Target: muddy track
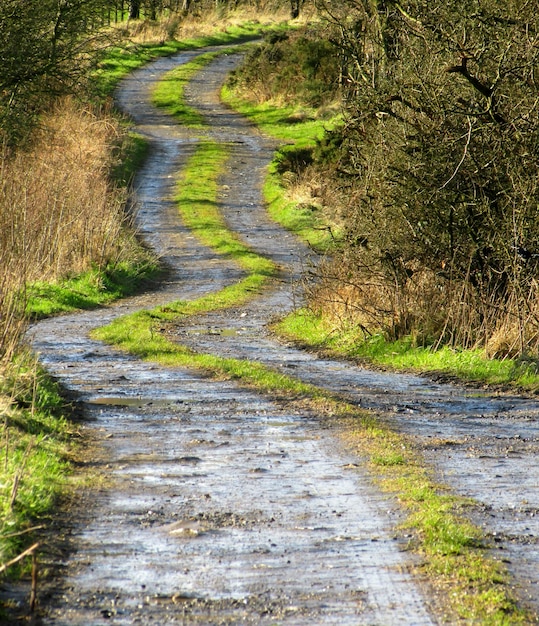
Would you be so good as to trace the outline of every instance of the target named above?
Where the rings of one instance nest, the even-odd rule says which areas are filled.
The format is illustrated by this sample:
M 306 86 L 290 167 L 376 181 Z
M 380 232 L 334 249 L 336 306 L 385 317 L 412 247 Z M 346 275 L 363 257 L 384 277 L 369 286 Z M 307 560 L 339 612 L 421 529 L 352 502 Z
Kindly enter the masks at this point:
M 313 416 L 251 393 L 230 382 L 213 381 L 192 371 L 169 369 L 139 361 L 89 338 L 89 331 L 121 314 L 178 299 L 192 299 L 235 282 L 243 273 L 198 243 L 180 222 L 171 200 L 172 183 L 198 141 L 198 135 L 182 128 L 148 104 L 150 88 L 163 72 L 189 60 L 195 52 L 157 61 L 127 78 L 117 100 L 152 144 L 151 156 L 137 179 L 140 231 L 171 268 L 161 289 L 104 310 L 47 320 L 33 328 L 33 344 L 47 367 L 82 402 L 86 427 L 99 441 L 99 456 L 87 461 L 103 470 L 110 480 L 74 518 L 68 542 L 71 553 L 62 564 L 63 575 L 42 603 L 45 624 L 434 624 L 444 622 L 424 584 L 412 575 L 416 561 L 394 529 L 400 519 L 397 506 L 376 492 L 366 472 L 340 448 L 332 434 Z M 443 481 L 459 493 L 477 498 L 476 522 L 484 526 L 513 575 L 516 589 L 523 602 L 539 610 L 539 533 L 538 404 L 527 398 L 496 396 L 434 383 L 420 377 L 377 373 L 338 361 L 323 359 L 276 341 L 266 329 L 272 317 L 288 311 L 302 296 L 297 284 L 303 267 L 310 262 L 307 248 L 267 219 L 261 199 L 260 183 L 273 146 L 245 122 L 218 103 L 218 88 L 237 57 L 220 57 L 192 81 L 185 97 L 205 115 L 210 125 L 206 133 L 232 147 L 231 165 L 221 180 L 221 208 L 230 226 L 254 249 L 281 264 L 282 276 L 262 297 L 241 308 L 201 316 L 173 329 L 172 336 L 199 351 L 262 361 L 304 380 L 342 393 L 358 404 L 384 413 L 397 429 L 414 436 Z

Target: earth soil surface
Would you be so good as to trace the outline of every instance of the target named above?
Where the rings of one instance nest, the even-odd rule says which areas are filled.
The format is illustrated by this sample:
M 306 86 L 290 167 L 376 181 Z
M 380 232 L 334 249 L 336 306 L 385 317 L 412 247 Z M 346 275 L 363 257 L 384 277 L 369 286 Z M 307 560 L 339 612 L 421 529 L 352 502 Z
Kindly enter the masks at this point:
M 193 299 L 238 281 L 243 271 L 199 243 L 182 224 L 172 199 L 174 181 L 203 134 L 231 146 L 233 155 L 221 179 L 220 207 L 229 225 L 252 248 L 281 265 L 281 277 L 267 291 L 244 306 L 189 319 L 168 332 L 172 338 L 198 351 L 258 361 L 335 392 L 360 406 L 374 410 L 416 442 L 442 482 L 458 493 L 475 499 L 474 518 L 492 540 L 493 553 L 506 564 L 521 602 L 539 613 L 539 530 L 538 401 L 439 383 L 419 376 L 378 372 L 340 361 L 323 358 L 279 341 L 268 331 L 268 323 L 301 302 L 301 272 L 313 260 L 307 247 L 268 219 L 261 197 L 261 181 L 275 145 L 219 102 L 218 91 L 227 73 L 237 64 L 239 56 L 223 55 L 196 76 L 186 91 L 187 102 L 202 112 L 209 125 L 203 132 L 184 128 L 150 105 L 150 91 L 163 73 L 193 58 L 195 52 L 158 60 L 129 76 L 118 91 L 117 102 L 151 143 L 151 154 L 136 181 L 139 229 L 170 269 L 161 288 L 106 309 L 46 320 L 33 327 L 30 340 L 46 366 L 81 404 L 84 418 L 80 426 L 97 444 L 86 464 L 108 478 L 73 515 L 64 538 L 66 553 L 49 555 L 51 568 L 60 573 L 40 599 L 41 622 L 60 625 L 143 624 L 441 624 L 445 617 L 428 584 L 417 575 L 418 562 L 397 524 L 402 520 L 397 503 L 378 492 L 360 460 L 343 449 L 331 429 L 313 415 L 279 399 L 263 397 L 232 382 L 209 379 L 194 370 L 170 369 L 138 360 L 88 337 L 91 330 L 125 313 L 180 299 Z

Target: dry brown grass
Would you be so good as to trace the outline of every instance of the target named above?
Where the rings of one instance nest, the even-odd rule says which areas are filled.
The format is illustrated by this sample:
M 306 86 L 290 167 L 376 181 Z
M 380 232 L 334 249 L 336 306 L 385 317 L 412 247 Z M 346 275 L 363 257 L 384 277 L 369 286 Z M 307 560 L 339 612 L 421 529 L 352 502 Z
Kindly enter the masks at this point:
M 23 286 L 30 281 L 45 280 L 52 281 L 89 269 L 94 265 L 102 266 L 122 255 L 121 233 L 125 220 L 125 194 L 111 186 L 108 176 L 111 160 L 111 147 L 118 139 L 118 125 L 112 116 L 80 108 L 70 99 L 65 99 L 43 118 L 42 127 L 31 150 L 4 156 L 0 163 L 0 262 L 2 269 L 0 280 L 0 359 L 10 356 L 24 326 L 21 314 L 23 307 Z
M 258 7 L 246 5 L 230 9 L 223 7 L 200 11 L 195 8 L 190 14 L 173 13 L 156 21 L 148 19 L 134 20 L 123 23 L 117 25 L 126 39 L 139 44 L 155 44 L 173 39 L 178 40 L 186 40 L 209 35 L 218 31 L 250 21 L 256 21 L 260 23 L 277 23 L 289 19 L 289 7 L 287 3 L 269 1 L 258 1 Z M 313 8 L 308 3 L 300 19 L 312 19 Z

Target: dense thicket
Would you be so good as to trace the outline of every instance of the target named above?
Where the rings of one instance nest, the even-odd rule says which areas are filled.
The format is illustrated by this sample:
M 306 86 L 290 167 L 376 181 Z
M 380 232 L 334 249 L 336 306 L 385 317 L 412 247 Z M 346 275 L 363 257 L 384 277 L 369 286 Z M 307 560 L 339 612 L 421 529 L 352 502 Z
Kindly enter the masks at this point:
M 317 3 L 331 28 L 331 39 L 341 54 L 342 85 L 346 88 L 346 122 L 328 137 L 319 154 L 328 168 L 331 163 L 340 199 L 335 205 L 345 220 L 344 241 L 325 268 L 317 295 L 330 308 L 351 316 L 371 332 L 382 330 L 393 338 L 411 334 L 426 342 L 442 341 L 465 347 L 482 346 L 499 355 L 536 351 L 539 344 L 539 263 L 538 176 L 539 138 L 538 93 L 539 17 L 535 3 L 517 0 L 501 3 L 491 0 L 431 1 L 347 0 Z
M 36 116 L 51 99 L 74 88 L 85 74 L 89 63 L 95 58 L 97 33 L 108 13 L 112 3 L 106 0 L 3 0 L 0 4 L 0 112 L 0 139 L 12 143 L 24 137 Z
M 242 90 L 256 99 L 270 98 L 320 106 L 342 95 L 344 122 L 328 134 L 314 155 L 320 171 L 320 198 L 330 199 L 325 208 L 330 218 L 343 224 L 342 240 L 322 267 L 311 302 L 326 313 L 361 325 L 367 333 L 384 332 L 390 339 L 410 336 L 423 343 L 485 348 L 494 356 L 537 354 L 539 347 L 539 190 L 537 173 L 539 158 L 539 64 L 539 15 L 534 2 L 517 0 L 500 3 L 493 0 L 412 0 L 400 2 L 393 0 L 316 0 L 322 22 L 287 36 L 273 37 L 249 57 L 240 78 Z
M 273 101 L 285 105 L 301 103 L 313 107 L 321 107 L 332 103 L 340 92 L 339 75 L 339 51 L 325 37 L 321 37 L 320 27 L 308 27 L 296 31 L 268 33 L 261 45 L 254 47 L 247 53 L 245 62 L 240 72 L 234 72 L 229 78 L 228 83 L 232 87 L 240 90 L 247 99 L 258 102 Z

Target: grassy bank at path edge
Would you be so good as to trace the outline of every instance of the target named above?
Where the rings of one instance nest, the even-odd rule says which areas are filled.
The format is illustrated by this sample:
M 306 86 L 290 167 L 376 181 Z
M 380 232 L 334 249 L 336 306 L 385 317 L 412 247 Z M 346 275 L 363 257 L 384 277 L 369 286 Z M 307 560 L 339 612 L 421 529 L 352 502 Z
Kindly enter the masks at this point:
M 349 359 L 393 369 L 410 371 L 435 373 L 479 384 L 486 384 L 504 388 L 515 388 L 534 393 L 539 390 L 538 364 L 534 361 L 518 360 L 511 359 L 499 360 L 486 358 L 482 350 L 455 350 L 448 347 L 436 348 L 415 346 L 411 338 L 394 342 L 388 342 L 380 335 L 365 337 L 363 330 L 354 326 L 344 327 L 331 322 L 307 309 L 302 309 L 294 312 L 275 326 L 275 330 L 282 336 L 314 349 Z
M 302 158 L 303 153 L 308 154 L 315 146 L 317 141 L 323 137 L 325 130 L 331 128 L 340 119 L 338 115 L 330 119 L 317 119 L 315 110 L 304 107 L 279 107 L 271 103 L 255 104 L 238 97 L 232 90 L 225 86 L 221 93 L 223 101 L 252 122 L 265 134 L 277 140 L 280 144 L 270 165 L 263 189 L 269 215 L 286 229 L 292 231 L 314 248 L 322 252 L 329 249 L 335 237 L 339 232 L 338 224 L 330 222 L 310 205 L 302 206 L 287 196 L 287 191 L 280 173 L 286 161 Z
M 80 482 L 71 476 L 71 462 L 78 453 L 74 432 L 77 428 L 67 418 L 70 412 L 57 386 L 37 364 L 33 357 L 25 353 L 17 357 L 0 381 L 0 411 L 2 415 L 2 460 L 0 464 L 0 567 L 15 559 L 31 546 L 36 546 L 35 552 L 39 561 L 43 552 L 48 552 L 48 547 L 42 545 L 42 529 L 49 525 L 51 515 L 59 501 L 70 490 L 81 486 Z M 5 570 L 0 576 L 7 581 L 30 576 L 32 559 L 30 555 Z M 8 601 L 0 604 L 0 616 L 12 615 L 11 610 L 17 608 Z

